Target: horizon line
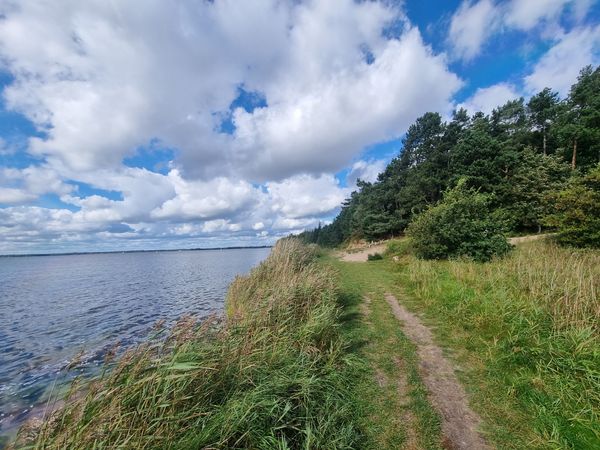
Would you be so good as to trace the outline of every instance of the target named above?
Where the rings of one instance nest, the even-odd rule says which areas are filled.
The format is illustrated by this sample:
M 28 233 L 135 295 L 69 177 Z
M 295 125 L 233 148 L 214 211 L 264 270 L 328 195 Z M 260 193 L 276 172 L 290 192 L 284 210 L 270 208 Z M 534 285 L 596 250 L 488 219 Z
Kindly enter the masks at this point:
M 142 253 L 165 252 L 194 251 L 234 250 L 235 249 L 249 249 L 272 248 L 274 245 L 254 245 L 252 246 L 230 246 L 226 247 L 186 248 L 162 249 L 148 249 L 126 250 L 100 251 L 63 252 L 55 253 L 34 253 L 12 254 L 0 254 L 0 257 L 17 257 L 40 256 L 61 256 L 84 255 L 97 254 Z

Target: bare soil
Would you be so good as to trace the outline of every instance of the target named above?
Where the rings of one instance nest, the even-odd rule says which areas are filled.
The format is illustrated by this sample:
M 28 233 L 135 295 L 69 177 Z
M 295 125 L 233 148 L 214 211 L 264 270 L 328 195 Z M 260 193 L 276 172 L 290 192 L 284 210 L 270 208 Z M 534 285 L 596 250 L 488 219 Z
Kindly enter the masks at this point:
M 547 233 L 543 234 L 529 235 L 525 236 L 513 237 L 508 239 L 509 243 L 515 245 L 523 242 L 527 242 L 545 239 L 556 235 L 556 233 Z
M 339 256 L 342 261 L 349 262 L 363 262 L 367 261 L 368 255 L 376 253 L 383 253 L 387 247 L 387 243 L 381 243 L 379 244 L 373 245 L 366 247 L 360 249 L 356 251 L 346 252 L 341 253 Z
M 410 409 L 409 384 L 407 375 L 403 361 L 394 356 L 394 363 L 398 369 L 394 380 L 400 404 L 401 410 L 402 421 L 405 425 L 406 439 L 403 446 L 403 450 L 421 450 L 422 448 L 418 442 L 418 437 L 416 431 L 416 418 Z M 390 385 L 391 382 L 385 372 L 379 367 L 375 367 L 374 371 L 375 379 L 379 387 L 383 389 Z M 369 318 L 371 310 L 371 297 L 365 296 L 360 306 L 361 312 L 365 319 L 367 324 L 373 326 Z
M 416 315 L 411 313 L 398 303 L 397 299 L 392 294 L 386 294 L 385 298 L 392 310 L 394 315 L 402 324 L 402 329 L 405 334 L 417 347 L 417 353 L 419 360 L 419 369 L 421 377 L 429 393 L 430 401 L 442 418 L 443 446 L 449 450 L 481 450 L 492 449 L 478 432 L 481 421 L 478 415 L 469 408 L 467 396 L 463 386 L 459 382 L 450 363 L 444 356 L 441 348 L 435 345 L 432 333 L 419 319 Z

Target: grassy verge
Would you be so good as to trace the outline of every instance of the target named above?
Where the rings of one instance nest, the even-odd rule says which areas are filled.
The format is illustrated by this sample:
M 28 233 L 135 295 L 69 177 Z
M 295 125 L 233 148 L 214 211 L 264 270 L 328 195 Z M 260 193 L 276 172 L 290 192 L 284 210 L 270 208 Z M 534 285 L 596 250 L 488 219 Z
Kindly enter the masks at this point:
M 210 318 L 199 325 L 194 320 L 182 320 L 166 339 L 151 341 L 123 357 L 113 369 L 87 387 L 83 398 L 69 400 L 68 404 L 34 429 L 31 438 L 23 431 L 18 445 L 29 445 L 35 448 L 66 448 L 75 449 L 126 448 L 329 449 L 364 448 L 362 434 L 359 430 L 354 386 L 362 370 L 360 362 L 351 354 L 341 328 L 343 310 L 339 306 L 333 272 L 317 262 L 315 250 L 301 245 L 292 239 L 279 242 L 269 257 L 248 276 L 236 279 L 230 289 L 227 301 L 227 319 L 220 325 Z
M 342 331 L 348 341 L 353 342 L 360 358 L 369 363 L 355 388 L 361 414 L 359 424 L 365 436 L 365 448 L 382 449 L 418 448 L 427 449 L 442 449 L 439 418 L 428 402 L 426 390 L 419 377 L 417 359 L 414 345 L 403 335 L 384 298 L 383 293 L 396 291 L 394 280 L 390 275 L 389 262 L 375 261 L 367 263 L 345 263 L 331 258 L 327 263 L 333 265 L 340 275 L 341 294 L 346 306 L 347 316 L 352 320 L 346 320 Z
M 388 276 L 408 291 L 404 299 L 407 306 L 423 314 L 439 339 L 449 349 L 462 369 L 461 376 L 472 396 L 472 405 L 483 418 L 492 441 L 500 448 L 549 448 L 591 449 L 600 447 L 600 252 L 563 249 L 548 242 L 539 241 L 519 245 L 509 257 L 486 264 L 463 261 L 424 261 L 414 258 L 403 243 L 394 244 L 391 253 L 401 259 L 389 267 Z

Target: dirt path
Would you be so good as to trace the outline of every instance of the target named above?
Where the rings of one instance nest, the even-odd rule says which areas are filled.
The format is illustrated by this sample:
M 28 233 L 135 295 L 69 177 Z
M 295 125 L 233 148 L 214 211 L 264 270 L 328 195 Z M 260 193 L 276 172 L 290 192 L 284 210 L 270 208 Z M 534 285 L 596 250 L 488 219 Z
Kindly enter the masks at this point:
M 531 235 L 516 237 L 512 237 L 508 239 L 509 243 L 515 245 L 523 242 L 527 242 L 545 239 L 556 235 L 556 233 L 544 233 L 546 234 L 541 234 Z
M 429 396 L 434 407 L 439 413 L 442 419 L 442 431 L 444 439 L 443 446 L 449 450 L 484 450 L 491 449 L 477 430 L 482 420 L 469 408 L 466 392 L 457 379 L 452 366 L 448 360 L 444 357 L 441 349 L 435 345 L 431 331 L 421 323 L 418 317 L 411 313 L 398 303 L 397 299 L 392 294 L 386 294 L 385 298 L 392 309 L 394 315 L 402 324 L 403 333 L 417 346 L 417 354 L 419 358 L 419 370 L 423 381 L 429 392 Z
M 368 255 L 376 253 L 381 253 L 385 251 L 387 247 L 387 243 L 383 243 L 361 249 L 357 251 L 351 252 L 344 252 L 338 255 L 342 261 L 349 262 L 363 262 L 367 261 Z
M 394 382 L 402 410 L 400 414 L 405 428 L 406 435 L 403 450 L 421 450 L 418 437 L 416 431 L 416 419 L 413 413 L 408 406 L 410 402 L 409 393 L 409 385 L 407 373 L 405 366 L 402 360 L 395 356 L 393 359 L 397 369 L 397 374 L 392 382 L 381 367 L 374 367 L 375 378 L 380 388 L 384 388 Z M 365 296 L 363 301 L 360 306 L 361 312 L 365 321 L 370 326 L 374 326 L 370 320 L 371 308 L 371 297 Z

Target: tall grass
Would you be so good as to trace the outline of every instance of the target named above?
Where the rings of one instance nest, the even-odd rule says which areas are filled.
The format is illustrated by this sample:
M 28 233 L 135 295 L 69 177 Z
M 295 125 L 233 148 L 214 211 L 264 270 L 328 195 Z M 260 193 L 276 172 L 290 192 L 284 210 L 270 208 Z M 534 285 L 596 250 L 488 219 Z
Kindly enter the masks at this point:
M 482 379 L 495 385 L 491 397 L 497 402 L 516 402 L 534 427 L 537 434 L 536 443 L 529 443 L 530 447 L 555 448 L 600 448 L 600 252 L 561 248 L 550 242 L 537 241 L 520 245 L 506 258 L 483 264 L 466 261 L 422 261 L 410 256 L 404 256 L 402 273 L 416 298 L 434 316 L 443 319 L 441 327 L 455 344 L 462 345 L 484 361 L 487 372 Z
M 198 325 L 193 319 L 184 319 L 163 339 L 155 340 L 126 354 L 113 369 L 85 388 L 85 396 L 70 401 L 36 428 L 29 439 L 23 432 L 18 444 L 41 448 L 93 449 L 97 448 L 256 449 L 344 449 L 356 446 L 360 436 L 356 428 L 351 396 L 352 368 L 338 330 L 339 316 L 333 274 L 316 263 L 316 250 L 302 245 L 297 240 L 283 240 L 278 243 L 269 257 L 246 277 L 239 277 L 231 284 L 227 300 L 227 316 L 223 322 L 210 318 Z

